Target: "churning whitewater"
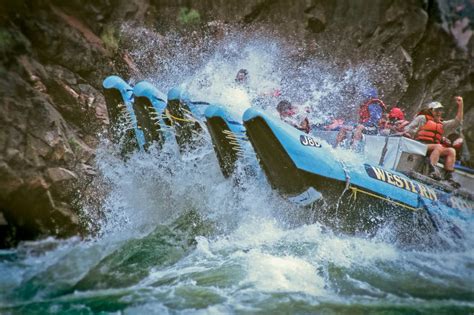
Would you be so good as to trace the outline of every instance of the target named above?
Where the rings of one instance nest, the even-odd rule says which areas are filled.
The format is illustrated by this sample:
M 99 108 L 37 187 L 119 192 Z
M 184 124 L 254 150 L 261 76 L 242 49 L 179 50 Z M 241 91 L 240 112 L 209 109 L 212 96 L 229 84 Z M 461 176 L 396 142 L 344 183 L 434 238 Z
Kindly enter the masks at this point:
M 92 182 L 97 195 L 82 197 L 82 219 L 94 235 L 87 239 L 58 240 L 50 238 L 35 242 L 26 242 L 14 249 L 0 251 L 0 313 L 27 314 L 62 313 L 80 314 L 99 313 L 150 314 L 201 313 L 283 313 L 368 314 L 373 313 L 468 314 L 474 311 L 474 242 L 471 226 L 458 225 L 465 237 L 458 241 L 439 230 L 440 247 L 430 243 L 407 247 L 391 233 L 391 222 L 382 223 L 375 235 L 344 236 L 315 221 L 316 208 L 300 208 L 286 201 L 273 191 L 263 175 L 238 172 L 228 180 L 222 176 L 209 135 L 205 135 L 205 146 L 182 155 L 171 141 L 160 150 L 152 148 L 147 152 L 136 152 L 124 161 L 115 146 L 104 139 L 96 157 L 97 178 Z M 135 43 L 134 57 L 154 84 L 163 91 L 178 85 L 188 90 L 193 99 L 223 104 L 239 115 L 263 94 L 277 87 L 286 98 L 312 108 L 313 120 L 355 108 L 337 104 L 358 104 L 360 100 L 350 91 L 367 89 L 373 80 L 380 79 L 391 65 L 377 66 L 364 65 L 337 71 L 328 61 L 310 62 L 291 54 L 275 38 L 261 35 L 250 40 L 240 33 L 219 42 L 212 42 L 204 54 L 185 48 L 191 44 L 182 40 L 180 49 L 166 48 L 168 43 Z M 238 88 L 233 81 L 239 68 L 247 68 L 251 78 L 247 89 Z M 257 106 L 272 113 L 275 105 L 270 97 L 257 101 Z M 354 153 L 338 149 L 340 159 L 362 159 Z M 161 57 L 147 58 L 153 50 L 161 50 Z M 126 29 L 131 37 L 140 30 Z M 169 42 L 178 40 L 170 35 Z

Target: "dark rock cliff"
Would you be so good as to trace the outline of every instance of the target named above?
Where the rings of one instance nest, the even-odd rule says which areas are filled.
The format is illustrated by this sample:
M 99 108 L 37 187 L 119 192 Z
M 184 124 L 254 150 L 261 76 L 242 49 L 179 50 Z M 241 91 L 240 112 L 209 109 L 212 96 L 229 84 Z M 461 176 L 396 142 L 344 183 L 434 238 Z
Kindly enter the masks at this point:
M 65 236 L 87 232 L 81 225 L 77 202 L 78 194 L 87 193 L 87 183 L 94 175 L 94 154 L 99 135 L 107 130 L 108 119 L 101 87 L 103 78 L 111 74 L 140 76 L 140 70 L 120 41 L 119 26 L 125 22 L 144 27 L 165 35 L 167 31 L 186 26 L 177 18 L 184 7 L 195 9 L 196 14 L 189 14 L 185 17 L 198 28 L 213 20 L 240 26 L 256 24 L 280 30 L 280 34 L 298 42 L 310 58 L 316 44 L 342 63 L 350 65 L 365 59 L 389 58 L 398 67 L 389 80 L 376 82 L 390 103 L 401 102 L 414 114 L 427 101 L 435 99 L 449 105 L 448 117 L 454 115 L 453 95 L 462 95 L 466 101 L 464 131 L 472 151 L 474 144 L 474 88 L 472 24 L 474 5 L 471 1 L 374 0 L 366 1 L 339 0 L 281 1 L 255 0 L 242 2 L 217 0 L 193 1 L 130 0 L 126 1 L 56 1 L 52 0 L 24 1 L 4 0 L 0 5 L 0 246 L 14 245 L 18 240 L 51 235 Z

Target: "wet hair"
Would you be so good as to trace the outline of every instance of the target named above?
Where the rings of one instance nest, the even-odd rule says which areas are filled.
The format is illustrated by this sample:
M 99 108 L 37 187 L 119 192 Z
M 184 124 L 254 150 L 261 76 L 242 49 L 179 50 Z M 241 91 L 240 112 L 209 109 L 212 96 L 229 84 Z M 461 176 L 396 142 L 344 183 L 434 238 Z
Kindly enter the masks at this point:
M 283 112 L 292 108 L 292 104 L 289 101 L 285 100 L 281 100 L 277 105 L 277 107 L 276 108 L 279 113 Z
M 421 110 L 420 111 L 417 115 L 432 115 L 432 113 L 431 109 L 424 107 L 426 108 L 424 108 Z
M 235 80 L 237 82 L 245 81 L 246 80 L 248 75 L 248 71 L 245 69 L 241 69 L 237 72 Z M 239 75 L 243 75 L 243 78 L 239 78 Z
M 237 74 L 241 74 L 241 73 L 245 75 L 246 77 L 248 75 L 248 71 L 245 69 L 240 69 Z

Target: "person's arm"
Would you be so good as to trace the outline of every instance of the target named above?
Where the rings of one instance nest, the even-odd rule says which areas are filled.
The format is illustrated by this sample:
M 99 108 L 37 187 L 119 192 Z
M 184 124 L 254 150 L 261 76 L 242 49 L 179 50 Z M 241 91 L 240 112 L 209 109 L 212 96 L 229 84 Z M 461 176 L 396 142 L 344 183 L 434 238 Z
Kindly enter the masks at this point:
M 424 116 L 420 115 L 416 117 L 415 118 L 415 119 L 405 127 L 404 132 L 412 137 L 414 137 L 418 131 L 420 127 L 424 125 L 426 123 L 426 119 Z
M 460 125 L 461 127 L 461 123 L 462 122 L 458 121 L 457 116 L 455 119 L 447 120 L 449 121 L 444 121 L 442 122 L 445 136 L 446 135 L 449 135 L 454 132 Z
M 309 133 L 311 128 L 310 127 L 308 118 L 306 118 L 308 117 L 304 118 L 302 122 L 301 122 L 299 127 L 298 129 L 305 131 L 307 133 Z
M 454 119 L 443 121 L 443 127 L 445 136 L 446 135 L 448 135 L 456 130 L 456 128 L 457 128 L 462 125 L 463 121 L 463 101 L 462 97 L 458 96 L 455 97 L 455 98 L 458 108 L 456 116 Z
M 458 120 L 459 123 L 462 123 L 463 121 L 463 98 L 460 96 L 456 96 L 455 99 L 458 107 L 456 117 L 455 119 Z

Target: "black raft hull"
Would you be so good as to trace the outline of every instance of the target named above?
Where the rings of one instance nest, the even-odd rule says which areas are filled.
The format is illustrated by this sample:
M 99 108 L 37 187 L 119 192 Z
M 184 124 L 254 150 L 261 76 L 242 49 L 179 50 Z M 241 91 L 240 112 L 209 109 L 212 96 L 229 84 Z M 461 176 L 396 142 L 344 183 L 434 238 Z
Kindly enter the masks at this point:
M 211 117 L 206 119 L 206 123 L 207 127 L 212 139 L 213 147 L 217 157 L 223 176 L 226 178 L 230 177 L 234 172 L 236 168 L 236 164 L 239 157 L 238 153 L 240 149 L 238 144 L 234 138 L 234 142 L 230 139 L 229 139 L 232 132 L 223 118 L 219 117 Z

